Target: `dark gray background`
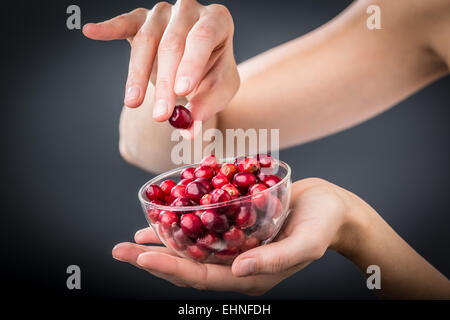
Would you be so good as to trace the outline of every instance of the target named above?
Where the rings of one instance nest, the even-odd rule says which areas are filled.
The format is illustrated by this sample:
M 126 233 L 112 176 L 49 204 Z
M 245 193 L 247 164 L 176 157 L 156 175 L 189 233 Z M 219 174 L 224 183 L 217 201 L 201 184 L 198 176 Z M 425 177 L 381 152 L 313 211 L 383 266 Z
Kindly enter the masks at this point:
M 153 176 L 125 163 L 118 154 L 118 121 L 121 108 L 128 63 L 129 47 L 125 41 L 99 42 L 85 39 L 80 32 L 67 30 L 65 9 L 70 4 L 79 4 L 82 10 L 82 22 L 99 21 L 141 6 L 152 7 L 155 1 L 18 1 L 14 5 L 2 3 L 2 114 L 1 120 L 2 162 L 2 289 L 21 296 L 89 296 L 111 298 L 198 298 L 239 299 L 247 297 L 236 293 L 217 293 L 178 288 L 131 266 L 111 259 L 111 249 L 118 242 L 131 240 L 135 231 L 146 224 L 139 207 L 136 195 L 138 187 Z M 330 180 L 358 194 L 370 204 L 420 253 L 448 277 L 450 273 L 448 246 L 450 156 L 449 149 L 449 77 L 433 84 L 389 111 L 355 128 L 315 142 L 282 151 L 280 157 L 293 166 L 293 179 L 315 176 Z M 352 1 L 224 1 L 236 19 L 235 46 L 237 60 L 242 61 L 258 53 L 312 30 L 332 18 Z M 287 299 L 306 298 L 374 298 L 373 294 L 366 289 L 364 277 L 352 264 L 330 251 L 324 257 L 270 291 L 263 298 Z M 82 270 L 82 291 L 67 291 L 65 268 L 71 264 L 78 264 Z

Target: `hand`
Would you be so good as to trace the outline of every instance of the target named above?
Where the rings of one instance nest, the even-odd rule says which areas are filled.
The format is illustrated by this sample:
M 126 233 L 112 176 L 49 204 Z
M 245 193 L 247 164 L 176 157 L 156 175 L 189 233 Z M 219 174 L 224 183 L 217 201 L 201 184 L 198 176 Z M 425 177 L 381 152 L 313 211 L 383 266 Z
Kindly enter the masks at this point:
M 231 266 L 208 264 L 203 264 L 179 257 L 169 248 L 157 246 L 143 246 L 142 243 L 161 243 L 152 229 L 148 228 L 138 231 L 135 236 L 136 243 L 120 243 L 113 250 L 113 255 L 116 259 L 130 263 L 151 273 L 156 276 L 167 280 L 178 286 L 189 286 L 199 289 L 236 291 L 252 295 L 259 295 L 264 293 L 281 281 L 302 269 L 315 260 L 319 259 L 325 252 L 329 248 L 347 253 L 351 253 L 351 246 L 357 243 L 358 228 L 364 224 L 357 220 L 363 218 L 363 214 L 359 213 L 358 219 L 354 218 L 351 208 L 360 206 L 363 201 L 347 191 L 328 182 L 313 178 L 298 181 L 291 186 L 291 212 L 282 230 L 273 243 L 252 249 L 238 256 Z
M 164 2 L 157 3 L 151 10 L 141 8 L 100 23 L 88 23 L 83 28 L 83 32 L 87 37 L 97 40 L 127 39 L 131 46 L 129 70 L 126 86 L 125 103 L 128 107 L 138 107 L 143 103 L 150 78 L 155 85 L 153 117 L 158 121 L 165 121 L 171 116 L 178 95 L 187 97 L 194 120 L 204 121 L 225 107 L 235 94 L 239 86 L 239 76 L 233 54 L 233 37 L 234 27 L 231 15 L 224 6 L 215 4 L 203 6 L 194 0 L 180 0 L 174 5 Z

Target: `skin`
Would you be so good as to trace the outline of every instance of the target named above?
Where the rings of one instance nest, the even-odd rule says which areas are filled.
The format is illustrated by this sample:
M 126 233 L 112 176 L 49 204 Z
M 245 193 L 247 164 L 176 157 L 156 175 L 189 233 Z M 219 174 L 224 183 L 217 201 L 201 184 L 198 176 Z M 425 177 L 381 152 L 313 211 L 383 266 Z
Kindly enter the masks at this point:
M 256 56 L 237 67 L 233 55 L 232 39 L 234 30 L 231 14 L 221 5 L 202 6 L 193 0 L 185 0 L 172 5 L 160 3 L 150 10 L 140 9 L 101 23 L 84 25 L 83 32 L 87 37 L 98 40 L 127 39 L 131 46 L 129 73 L 125 90 L 125 106 L 121 114 L 119 150 L 127 161 L 148 171 L 160 172 L 171 168 L 170 151 L 177 142 L 169 141 L 173 130 L 167 123 L 175 103 L 189 104 L 194 120 L 203 121 L 203 129 L 216 128 L 223 132 L 227 129 L 280 128 L 280 147 L 286 147 L 307 142 L 353 126 L 386 110 L 423 87 L 448 73 L 450 62 L 450 3 L 445 0 L 378 0 L 382 15 L 382 30 L 369 30 L 366 26 L 368 0 L 357 1 L 337 17 L 317 30 Z M 114 247 L 113 256 L 148 271 L 177 285 L 213 290 L 232 290 L 254 295 L 261 294 L 318 258 L 328 249 L 339 251 L 365 272 L 368 265 L 378 264 L 382 271 L 382 289 L 377 293 L 386 298 L 450 298 L 448 279 L 431 266 L 399 237 L 369 205 L 348 191 L 318 179 L 307 179 L 292 184 L 292 213 L 276 242 L 241 254 L 230 267 L 197 263 L 178 257 L 167 248 L 140 244 L 160 242 L 150 228 L 142 230 L 135 235 L 137 244 L 125 243 Z M 202 133 L 191 128 L 180 133 L 188 140 Z

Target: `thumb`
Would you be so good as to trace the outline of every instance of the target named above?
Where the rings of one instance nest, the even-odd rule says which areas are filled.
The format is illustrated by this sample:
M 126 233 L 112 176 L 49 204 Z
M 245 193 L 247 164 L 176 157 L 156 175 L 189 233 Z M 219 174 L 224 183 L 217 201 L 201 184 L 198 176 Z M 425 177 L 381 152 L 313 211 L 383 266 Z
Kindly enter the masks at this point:
M 309 233 L 297 232 L 282 240 L 252 249 L 238 256 L 234 261 L 232 265 L 232 273 L 238 277 L 260 274 L 273 274 L 282 272 L 301 264 L 319 259 L 325 252 L 327 248 L 326 244 L 319 237 Z

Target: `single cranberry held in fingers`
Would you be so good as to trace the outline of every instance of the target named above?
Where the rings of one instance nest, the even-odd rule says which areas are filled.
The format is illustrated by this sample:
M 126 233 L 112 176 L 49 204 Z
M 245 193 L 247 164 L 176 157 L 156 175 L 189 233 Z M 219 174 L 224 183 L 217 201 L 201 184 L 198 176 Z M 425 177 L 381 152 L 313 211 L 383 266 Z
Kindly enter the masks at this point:
M 155 200 L 164 201 L 165 195 L 163 191 L 159 186 L 155 184 L 152 184 L 148 186 L 145 191 L 145 194 L 148 200 L 151 201 Z
M 169 119 L 169 123 L 174 127 L 178 129 L 187 129 L 191 126 L 193 121 L 191 113 L 188 109 L 183 106 L 179 105 L 175 106 L 175 107 L 171 116 Z
M 256 158 L 248 157 L 239 162 L 238 168 L 240 172 L 256 173 L 260 168 L 260 165 L 257 159 Z
M 195 177 L 195 173 L 194 175 L 195 169 L 194 167 L 188 167 L 184 169 L 183 169 L 180 174 L 180 178 L 183 179 L 194 179 Z
M 202 222 L 198 216 L 192 213 L 188 213 L 181 216 L 180 225 L 185 234 L 192 238 L 197 238 L 204 232 Z
M 169 179 L 162 182 L 161 181 L 160 187 L 166 195 L 170 195 L 170 193 L 172 189 L 176 184 L 174 180 Z
M 201 216 L 201 221 L 205 228 L 216 233 L 220 233 L 226 231 L 229 227 L 228 219 L 227 219 L 226 215 L 224 215 L 213 209 L 208 209 L 203 212 Z
M 215 189 L 219 189 L 220 188 L 224 185 L 228 184 L 229 182 L 229 181 L 226 176 L 223 175 L 219 173 L 219 174 L 213 177 L 211 181 L 212 185 Z

